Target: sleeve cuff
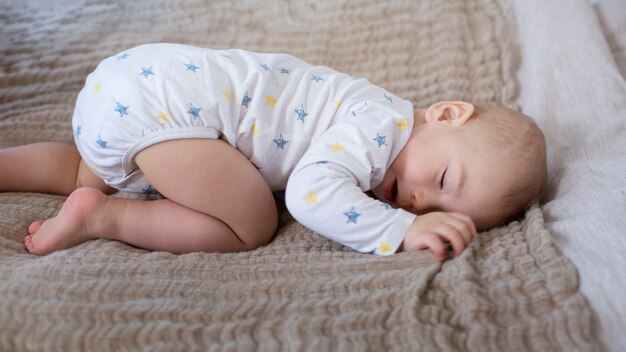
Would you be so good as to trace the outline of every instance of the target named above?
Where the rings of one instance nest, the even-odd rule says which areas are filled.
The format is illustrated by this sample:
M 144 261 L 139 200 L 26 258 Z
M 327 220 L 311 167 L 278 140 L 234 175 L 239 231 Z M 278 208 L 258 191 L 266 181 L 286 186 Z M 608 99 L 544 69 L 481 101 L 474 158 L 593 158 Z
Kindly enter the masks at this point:
M 394 217 L 393 224 L 381 239 L 373 253 L 377 255 L 386 256 L 396 253 L 403 241 L 407 230 L 414 220 L 416 215 L 401 209 L 397 209 L 397 213 Z

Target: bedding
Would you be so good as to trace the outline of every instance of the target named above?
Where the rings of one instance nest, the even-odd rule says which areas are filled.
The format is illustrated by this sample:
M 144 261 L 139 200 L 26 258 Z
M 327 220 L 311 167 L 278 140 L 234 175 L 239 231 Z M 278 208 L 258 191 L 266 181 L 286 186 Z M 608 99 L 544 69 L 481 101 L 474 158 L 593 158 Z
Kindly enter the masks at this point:
M 581 288 L 596 313 L 595 331 L 609 351 L 626 351 L 626 301 L 623 296 L 626 291 L 626 155 L 626 84 L 616 64 L 620 51 L 609 45 L 604 33 L 608 34 L 613 42 L 624 41 L 626 33 L 612 30 L 626 27 L 622 22 L 626 17 L 626 3 L 613 1 L 595 1 L 597 11 L 582 0 L 549 2 L 534 0 L 520 4 L 515 1 L 515 17 L 523 31 L 519 31 L 520 67 L 518 74 L 521 89 L 518 101 L 523 111 L 535 118 L 544 131 L 548 144 L 549 173 L 551 177 L 548 193 L 542 207 L 547 226 L 557 246 L 578 267 L 581 283 Z M 608 8 L 614 15 L 610 20 L 605 16 Z
M 603 34 L 615 60 L 622 77 L 626 77 L 626 2 L 619 0 L 589 0 L 596 15 Z
M 294 221 L 282 205 L 280 227 L 272 243 L 255 251 L 232 254 L 198 253 L 183 255 L 145 251 L 115 241 L 96 240 L 43 257 L 32 256 L 22 247 L 27 225 L 34 220 L 55 216 L 65 197 L 31 193 L 0 193 L 0 350 L 315 350 L 597 350 L 609 344 L 602 322 L 594 296 L 580 290 L 578 272 L 586 273 L 565 246 L 556 247 L 571 216 L 567 192 L 559 181 L 567 176 L 568 160 L 586 151 L 571 151 L 557 133 L 546 133 L 551 151 L 551 188 L 545 205 L 531 207 L 521 220 L 480 234 L 457 259 L 440 263 L 431 261 L 429 253 L 401 253 L 386 258 L 357 253 L 315 234 Z M 0 1 L 0 148 L 40 141 L 72 142 L 71 116 L 76 96 L 86 76 L 102 58 L 143 42 L 174 42 L 214 48 L 236 47 L 265 52 L 283 52 L 357 76 L 362 76 L 421 107 L 444 98 L 497 103 L 535 113 L 544 129 L 562 128 L 554 113 L 532 99 L 533 83 L 516 76 L 517 69 L 535 78 L 539 63 L 528 68 L 526 60 L 533 56 L 520 28 L 530 16 L 522 4 L 495 0 L 395 1 L 239 1 L 159 0 L 147 2 L 64 0 Z M 574 176 L 565 186 L 585 189 Z M 137 197 L 119 192 L 116 197 Z

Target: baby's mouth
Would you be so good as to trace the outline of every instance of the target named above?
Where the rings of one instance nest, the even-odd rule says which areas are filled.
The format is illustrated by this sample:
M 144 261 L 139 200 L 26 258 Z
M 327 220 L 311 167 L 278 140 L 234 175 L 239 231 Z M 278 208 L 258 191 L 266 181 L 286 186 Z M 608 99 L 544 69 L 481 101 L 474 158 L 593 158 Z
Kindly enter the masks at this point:
M 397 184 L 397 180 L 393 180 L 393 181 L 387 188 L 385 196 L 386 197 L 388 202 L 392 204 L 395 204 L 397 197 L 398 189 Z

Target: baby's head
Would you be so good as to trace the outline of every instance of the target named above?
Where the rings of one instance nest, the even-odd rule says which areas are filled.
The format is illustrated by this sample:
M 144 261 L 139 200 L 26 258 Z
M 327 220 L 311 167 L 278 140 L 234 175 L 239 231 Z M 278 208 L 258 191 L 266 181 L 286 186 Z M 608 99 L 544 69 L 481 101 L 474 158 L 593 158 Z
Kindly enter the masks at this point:
M 478 228 L 483 230 L 504 224 L 518 216 L 535 201 L 539 199 L 546 186 L 547 181 L 545 140 L 542 133 L 532 119 L 518 112 L 503 107 L 486 104 L 472 104 L 464 102 L 437 102 L 425 110 L 417 109 L 415 113 L 415 123 L 409 140 L 387 171 L 382 182 L 372 190 L 379 199 L 389 202 L 392 206 L 405 209 L 418 214 L 434 211 L 459 212 L 470 216 Z

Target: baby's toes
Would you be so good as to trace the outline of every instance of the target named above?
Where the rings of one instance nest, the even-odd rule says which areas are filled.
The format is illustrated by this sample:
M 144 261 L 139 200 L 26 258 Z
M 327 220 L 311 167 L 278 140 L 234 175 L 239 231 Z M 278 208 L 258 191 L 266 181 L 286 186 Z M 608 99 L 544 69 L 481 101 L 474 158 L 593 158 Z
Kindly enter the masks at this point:
M 31 224 L 28 228 L 28 232 L 32 235 L 36 233 L 41 227 L 44 222 L 44 221 L 39 220 L 32 223 Z
M 36 253 L 35 250 L 32 240 L 32 235 L 27 235 L 24 241 L 24 244 L 29 253 L 35 254 Z

